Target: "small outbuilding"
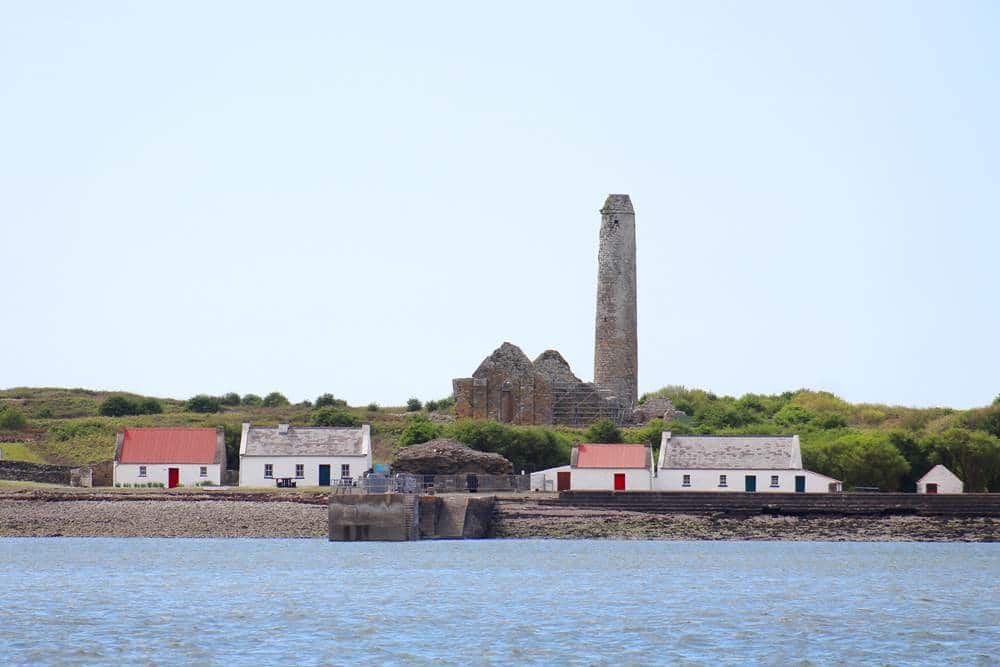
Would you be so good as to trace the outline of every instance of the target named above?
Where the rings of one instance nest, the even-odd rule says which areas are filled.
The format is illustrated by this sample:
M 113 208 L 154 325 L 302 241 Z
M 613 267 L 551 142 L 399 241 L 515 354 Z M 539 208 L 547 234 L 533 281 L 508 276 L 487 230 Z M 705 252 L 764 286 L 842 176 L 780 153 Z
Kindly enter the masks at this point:
M 573 446 L 569 470 L 556 471 L 556 490 L 607 490 L 624 491 L 647 490 L 652 489 L 653 465 L 651 448 L 647 445 L 639 444 L 608 444 L 586 443 Z
M 558 477 L 559 473 L 564 473 L 569 474 L 571 470 L 571 465 L 565 465 L 534 472 L 530 474 L 530 487 L 532 491 L 557 491 Z
M 938 464 L 917 481 L 916 486 L 917 493 L 930 494 L 960 494 L 964 492 L 964 482 L 959 478 L 944 465 Z
M 223 472 L 226 468 L 226 451 L 223 428 L 127 428 L 117 434 L 115 456 L 113 464 L 113 482 L 116 486 L 125 484 L 136 485 L 158 483 L 168 488 L 208 484 L 221 485 Z
M 812 493 L 842 491 L 842 483 L 838 480 L 803 468 L 799 436 L 754 436 L 674 435 L 667 431 L 662 434 L 654 489 L 666 491 L 767 492 L 781 492 Z
M 276 486 L 279 480 L 287 479 L 300 486 L 330 486 L 336 484 L 351 484 L 372 468 L 371 432 L 368 424 L 357 427 L 294 427 L 282 423 L 276 428 L 253 427 L 244 422 L 241 436 L 239 486 Z

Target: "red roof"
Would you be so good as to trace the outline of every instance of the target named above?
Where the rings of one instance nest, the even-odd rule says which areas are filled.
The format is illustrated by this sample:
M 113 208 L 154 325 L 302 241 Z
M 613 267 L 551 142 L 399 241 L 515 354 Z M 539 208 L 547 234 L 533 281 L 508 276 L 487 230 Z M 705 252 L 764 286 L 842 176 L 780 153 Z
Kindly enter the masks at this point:
M 647 446 L 639 444 L 579 444 L 578 449 L 578 455 L 576 463 L 576 468 L 647 468 Z
M 217 431 L 211 428 L 136 428 L 124 430 L 124 438 L 118 462 L 130 464 L 167 464 L 171 463 L 210 464 L 216 463 Z

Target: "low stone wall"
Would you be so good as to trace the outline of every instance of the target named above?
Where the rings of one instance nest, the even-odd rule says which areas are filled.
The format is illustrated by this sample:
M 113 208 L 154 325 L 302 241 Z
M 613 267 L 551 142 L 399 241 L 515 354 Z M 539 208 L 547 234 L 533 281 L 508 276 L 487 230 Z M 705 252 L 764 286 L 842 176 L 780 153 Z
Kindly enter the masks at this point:
M 762 514 L 792 516 L 815 515 L 896 515 L 1000 517 L 1000 493 L 940 495 L 907 493 L 775 493 L 673 492 L 643 491 L 622 492 L 603 491 L 567 491 L 560 493 L 558 500 L 542 501 L 572 507 L 655 513 L 718 513 L 739 515 Z
M 0 479 L 8 480 L 36 482 L 66 485 L 70 485 L 72 467 L 38 464 L 16 461 L 6 461 L 0 460 Z

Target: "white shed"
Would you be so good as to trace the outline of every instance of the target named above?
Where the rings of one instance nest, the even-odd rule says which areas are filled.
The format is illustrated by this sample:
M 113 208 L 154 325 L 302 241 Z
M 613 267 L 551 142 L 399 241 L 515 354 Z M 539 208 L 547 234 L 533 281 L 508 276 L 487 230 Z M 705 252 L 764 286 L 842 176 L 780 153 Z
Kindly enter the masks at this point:
M 934 494 L 961 494 L 964 490 L 964 482 L 942 464 L 936 465 L 916 482 L 917 493 Z
M 571 465 L 564 465 L 530 473 L 530 487 L 532 491 L 557 491 L 558 475 L 559 472 L 568 473 L 571 469 Z
M 672 435 L 668 430 L 662 434 L 654 489 L 666 491 L 764 492 L 816 493 L 842 491 L 842 483 L 838 480 L 802 468 L 799 436 L 729 436 L 707 435 Z
M 333 484 L 352 482 L 372 468 L 372 454 L 370 425 L 366 424 L 359 427 L 293 427 L 283 423 L 276 428 L 253 427 L 248 423 L 244 423 L 241 435 L 239 485 L 252 487 L 275 486 L 278 480 L 284 478 L 292 479 L 300 486 L 329 486 Z

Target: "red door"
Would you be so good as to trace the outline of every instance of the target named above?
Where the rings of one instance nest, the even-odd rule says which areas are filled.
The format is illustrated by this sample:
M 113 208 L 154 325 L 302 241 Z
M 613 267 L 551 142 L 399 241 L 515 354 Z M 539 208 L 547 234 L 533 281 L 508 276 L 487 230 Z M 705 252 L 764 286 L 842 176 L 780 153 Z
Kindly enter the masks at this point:
M 566 491 L 570 490 L 571 484 L 571 473 L 568 471 L 557 472 L 557 491 Z
M 176 488 L 179 484 L 179 468 L 168 468 L 168 488 Z
M 619 491 L 624 491 L 626 487 L 625 482 L 625 473 L 614 473 L 614 490 Z
M 935 483 L 927 483 L 926 486 L 926 494 L 938 494 L 938 485 Z

